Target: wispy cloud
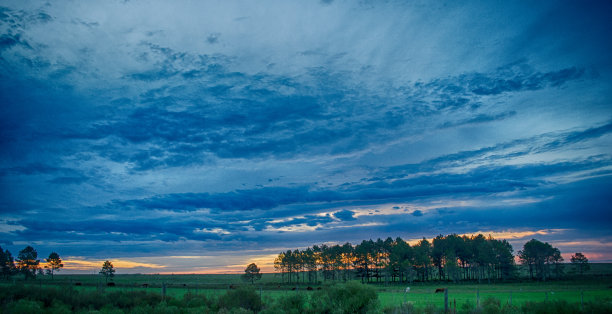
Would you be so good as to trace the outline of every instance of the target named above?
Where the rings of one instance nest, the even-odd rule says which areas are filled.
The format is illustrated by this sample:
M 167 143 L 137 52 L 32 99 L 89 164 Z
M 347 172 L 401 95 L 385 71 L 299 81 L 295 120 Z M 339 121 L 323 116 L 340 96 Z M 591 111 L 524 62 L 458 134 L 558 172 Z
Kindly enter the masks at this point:
M 376 2 L 313 1 L 296 3 L 240 2 L 211 6 L 207 2 L 171 4 L 162 1 L 98 2 L 76 7 L 68 1 L 40 2 L 7 1 L 0 10 L 0 242 L 14 253 L 23 245 L 36 243 L 42 255 L 54 250 L 74 261 L 74 269 L 112 257 L 134 271 L 168 272 L 233 270 L 250 259 L 261 263 L 276 251 L 326 242 L 360 241 L 365 238 L 397 236 L 413 239 L 451 233 L 470 234 L 481 231 L 512 240 L 515 247 L 528 237 L 540 237 L 567 250 L 577 250 L 583 243 L 591 256 L 610 256 L 606 241 L 610 239 L 609 188 L 612 175 L 609 40 L 609 21 L 603 4 L 531 3 L 528 11 L 522 3 L 411 4 L 392 1 Z M 200 256 L 199 265 L 189 264 L 178 256 Z M 224 256 L 231 268 L 215 263 L 215 256 Z M 159 263 L 150 260 L 156 256 L 177 256 Z M 244 257 L 231 252 L 250 250 Z

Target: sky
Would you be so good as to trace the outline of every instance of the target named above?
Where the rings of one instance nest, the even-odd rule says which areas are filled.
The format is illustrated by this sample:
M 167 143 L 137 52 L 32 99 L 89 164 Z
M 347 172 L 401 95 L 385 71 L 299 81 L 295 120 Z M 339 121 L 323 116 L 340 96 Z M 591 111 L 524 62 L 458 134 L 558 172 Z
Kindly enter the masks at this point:
M 64 273 L 96 273 L 106 259 L 113 261 L 118 273 L 196 273 L 241 272 L 250 261 L 271 272 L 274 257 L 283 250 L 388 237 L 415 240 L 449 234 L 483 234 L 510 241 L 517 252 L 532 237 L 558 247 L 567 261 L 574 252 L 582 252 L 593 262 L 612 262 L 612 11 L 609 3 L 594 1 L 211 1 L 36 1 L 4 0 L 0 2 L 0 245 L 15 255 L 28 244 L 34 246 L 42 259 L 55 250 L 65 262 Z

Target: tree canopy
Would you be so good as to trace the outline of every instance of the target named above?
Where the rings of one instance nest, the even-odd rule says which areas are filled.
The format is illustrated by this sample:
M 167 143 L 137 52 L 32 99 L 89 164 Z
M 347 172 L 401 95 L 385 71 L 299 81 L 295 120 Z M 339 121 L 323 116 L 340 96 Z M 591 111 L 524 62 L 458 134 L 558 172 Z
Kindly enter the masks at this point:
M 16 268 L 13 257 L 9 250 L 8 249 L 4 251 L 0 246 L 0 274 L 3 278 L 7 279 L 12 275 L 14 274 Z
M 254 263 L 252 263 L 247 266 L 245 270 L 245 274 L 242 275 L 243 280 L 248 281 L 250 281 L 253 285 L 255 281 L 261 279 L 262 274 L 260 272 L 260 268 Z
M 47 264 L 45 267 L 47 269 L 47 273 L 51 275 L 53 279 L 54 272 L 57 271 L 61 270 L 64 266 L 60 257 L 58 253 L 54 252 L 52 252 L 46 260 Z
M 560 277 L 563 271 L 561 263 L 563 259 L 559 250 L 548 243 L 539 241 L 535 239 L 533 239 L 524 244 L 523 250 L 518 252 L 518 256 L 521 263 L 529 267 L 530 278 L 536 278 L 543 281 L 550 277 L 554 274 L 556 277 Z
M 110 278 L 112 279 L 114 276 L 115 270 L 112 263 L 110 261 L 106 260 L 103 264 L 103 265 L 99 273 L 100 274 L 105 277 L 106 282 L 108 282 L 109 277 Z
M 586 271 L 588 271 L 590 268 L 589 262 L 587 257 L 582 253 L 578 252 L 573 255 L 572 256 L 570 260 L 572 264 L 581 275 Z
M 38 254 L 36 250 L 31 246 L 27 246 L 27 247 L 20 251 L 18 255 L 17 264 L 17 269 L 24 274 L 26 279 L 31 278 L 35 278 L 38 270 L 40 266 L 39 267 L 40 261 L 36 258 L 38 258 Z
M 447 236 L 439 235 L 431 241 L 424 238 L 412 246 L 401 238 L 391 239 L 363 240 L 360 244 L 354 245 L 347 243 L 340 245 L 315 245 L 304 250 L 288 250 L 279 254 L 274 263 L 275 270 L 280 272 L 284 280 L 290 283 L 293 281 L 316 282 L 320 272 L 324 280 L 338 280 L 347 281 L 354 275 L 363 282 L 396 281 L 400 282 L 418 280 L 424 281 L 432 279 L 457 281 L 462 280 L 502 280 L 513 277 L 515 273 L 515 266 L 512 246 L 505 240 L 498 240 L 481 235 L 473 236 L 461 236 L 453 234 Z

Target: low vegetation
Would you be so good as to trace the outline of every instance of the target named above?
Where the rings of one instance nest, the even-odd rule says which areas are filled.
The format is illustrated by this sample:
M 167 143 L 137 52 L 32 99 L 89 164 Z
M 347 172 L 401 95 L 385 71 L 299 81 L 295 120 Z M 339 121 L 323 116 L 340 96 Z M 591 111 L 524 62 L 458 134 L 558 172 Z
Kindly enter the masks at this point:
M 82 289 L 70 287 L 61 287 L 54 285 L 42 286 L 21 283 L 14 285 L 0 285 L 0 313 L 266 313 L 444 313 L 443 303 L 427 303 L 423 305 L 416 305 L 409 301 L 391 305 L 382 304 L 375 286 L 352 282 L 345 284 L 334 284 L 315 291 L 294 291 L 278 294 L 274 297 L 260 295 L 261 291 L 249 285 L 227 290 L 218 296 L 202 293 L 187 292 L 181 296 L 163 296 L 158 292 L 150 292 L 141 290 L 109 289 Z M 502 299 L 491 296 L 482 297 L 480 304 L 473 302 L 465 302 L 451 309 L 457 313 L 612 313 L 612 300 L 604 298 L 582 302 L 569 302 L 561 299 L 534 301 L 512 304 Z

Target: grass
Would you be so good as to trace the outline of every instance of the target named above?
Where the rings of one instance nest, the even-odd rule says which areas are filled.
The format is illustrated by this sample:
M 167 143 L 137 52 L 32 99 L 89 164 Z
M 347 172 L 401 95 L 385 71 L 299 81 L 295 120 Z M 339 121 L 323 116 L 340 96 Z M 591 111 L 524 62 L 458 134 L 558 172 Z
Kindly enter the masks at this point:
M 449 304 L 455 303 L 458 308 L 465 303 L 476 304 L 478 294 L 481 302 L 488 297 L 494 297 L 504 304 L 511 302 L 515 305 L 521 305 L 528 301 L 562 300 L 579 303 L 581 299 L 581 291 L 584 302 L 612 297 L 611 281 L 607 280 L 577 280 L 565 281 L 485 284 L 416 283 L 412 285 L 409 293 L 404 292 L 408 284 L 388 286 L 373 284 L 378 293 L 378 297 L 382 306 L 398 305 L 404 302 L 410 302 L 419 307 L 431 304 L 443 307 L 444 293 L 434 293 L 436 288 L 444 287 L 448 288 Z M 162 284 L 166 284 L 166 295 L 179 298 L 188 293 L 205 295 L 209 297 L 217 297 L 223 294 L 228 290 L 230 285 L 250 285 L 243 282 L 238 275 L 117 275 L 113 280 L 117 287 L 106 287 L 103 277 L 93 275 L 61 275 L 52 280 L 48 278 L 35 282 L 41 285 L 71 285 L 78 289 L 92 290 L 102 288 L 106 291 L 123 290 L 140 290 L 161 293 L 162 289 Z M 261 290 L 262 297 L 274 299 L 294 293 L 310 293 L 305 286 L 298 286 L 297 291 L 290 290 L 296 286 L 278 285 L 278 279 L 272 274 L 264 274 L 261 281 L 256 282 L 255 287 Z M 78 282 L 82 285 L 77 287 L 73 285 Z M 148 284 L 146 288 L 141 285 Z
M 612 291 L 609 287 L 609 283 L 598 281 L 561 281 L 545 283 L 509 283 L 487 284 L 449 284 L 444 285 L 438 284 L 431 284 L 411 286 L 410 292 L 405 294 L 404 290 L 392 288 L 380 288 L 378 296 L 382 306 L 398 305 L 404 302 L 412 302 L 415 306 L 420 307 L 432 304 L 443 307 L 444 301 L 444 293 L 433 293 L 437 287 L 448 287 L 448 299 L 451 307 L 454 303 L 458 309 L 465 303 L 476 304 L 479 296 L 481 302 L 488 297 L 493 297 L 499 300 L 503 304 L 521 305 L 528 301 L 547 301 L 564 300 L 571 303 L 579 303 L 582 295 L 583 302 L 612 298 Z
M 581 303 L 581 297 L 584 302 L 607 299 L 612 299 L 612 264 L 592 264 L 588 279 L 578 279 L 562 281 L 482 284 L 462 283 L 413 283 L 409 293 L 404 292 L 407 284 L 373 284 L 378 293 L 378 298 L 382 307 L 395 306 L 407 301 L 420 308 L 430 305 L 444 307 L 444 293 L 434 293 L 436 288 L 444 287 L 448 288 L 448 298 L 450 306 L 460 308 L 465 304 L 476 304 L 478 295 L 481 303 L 488 297 L 495 297 L 502 305 L 510 303 L 518 307 L 529 301 L 547 301 L 564 300 L 571 303 Z M 210 298 L 216 298 L 226 293 L 231 285 L 250 285 L 241 280 L 240 275 L 232 274 L 182 275 L 153 275 L 132 274 L 128 275 L 116 275 L 113 279 L 117 287 L 106 287 L 104 278 L 98 275 L 56 275 L 52 281 L 48 275 L 26 284 L 70 286 L 76 289 L 92 290 L 101 289 L 108 291 L 146 291 L 162 294 L 162 285 L 166 285 L 166 295 L 180 300 L 187 293 L 204 295 Z M 263 274 L 262 279 L 254 284 L 265 301 L 297 293 L 313 293 L 306 290 L 307 284 L 299 284 L 297 291 L 290 290 L 296 285 L 279 284 L 281 278 L 274 274 Z

